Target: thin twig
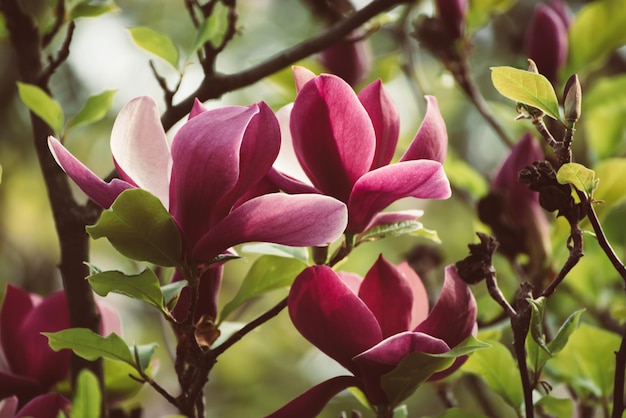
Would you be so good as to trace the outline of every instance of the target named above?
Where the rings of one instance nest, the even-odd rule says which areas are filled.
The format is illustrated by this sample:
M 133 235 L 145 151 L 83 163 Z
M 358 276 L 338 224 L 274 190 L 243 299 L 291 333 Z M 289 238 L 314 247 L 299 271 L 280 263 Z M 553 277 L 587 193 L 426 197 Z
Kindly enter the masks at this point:
M 57 53 L 56 57 L 53 58 L 52 56 L 48 57 L 49 63 L 47 67 L 43 72 L 40 77 L 40 84 L 48 84 L 49 79 L 59 66 L 68 58 L 70 51 L 70 47 L 75 29 L 75 25 L 74 21 L 71 21 L 68 26 L 66 36 L 62 45 L 60 49 Z
M 618 351 L 615 352 L 616 360 L 615 366 L 616 366 L 614 378 L 613 409 L 611 418 L 621 418 L 625 409 L 626 409 L 624 402 L 624 376 L 626 372 L 626 327 L 624 327 L 622 334 L 622 340 Z
M 148 376 L 142 368 L 139 358 L 137 347 L 135 345 L 134 350 L 134 355 L 136 370 L 139 374 L 141 378 L 129 374 L 130 378 L 140 383 L 148 383 L 152 387 L 165 399 L 174 406 L 178 406 L 176 398 L 174 397 L 165 389 L 156 382 L 149 376 Z
M 47 47 L 58 32 L 63 24 L 65 20 L 65 12 L 66 14 L 65 5 L 65 0 L 58 0 L 55 11 L 55 20 L 53 25 L 49 31 L 43 35 L 42 40 L 42 47 Z
M 584 254 L 583 251 L 583 238 L 582 231 L 577 223 L 570 223 L 571 228 L 570 239 L 573 244 L 568 246 L 570 252 L 568 258 L 557 275 L 546 288 L 542 291 L 541 296 L 546 297 L 550 297 L 566 276 L 579 261 Z

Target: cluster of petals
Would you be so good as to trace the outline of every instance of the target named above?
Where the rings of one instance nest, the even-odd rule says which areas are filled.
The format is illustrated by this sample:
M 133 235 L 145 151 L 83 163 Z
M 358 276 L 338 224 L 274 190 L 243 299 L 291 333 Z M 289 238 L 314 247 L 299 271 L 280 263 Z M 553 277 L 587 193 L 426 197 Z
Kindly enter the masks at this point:
M 0 400 L 14 395 L 23 403 L 38 395 L 45 393 L 56 384 L 68 378 L 70 369 L 70 350 L 55 352 L 49 347 L 47 338 L 41 332 L 55 332 L 70 328 L 70 324 L 65 292 L 58 291 L 44 298 L 27 292 L 9 283 L 0 314 L 0 343 L 5 363 L 0 370 Z M 119 318 L 111 309 L 101 305 L 99 309 L 102 318 L 101 329 L 103 336 L 113 332 L 119 333 L 120 327 Z
M 306 178 L 297 179 L 297 173 L 281 172 L 278 166 L 267 177 L 279 188 L 289 193 L 313 192 L 331 196 L 347 204 L 348 210 L 347 232 L 357 234 L 374 226 L 415 217 L 404 213 L 381 214 L 382 210 L 397 200 L 407 197 L 430 199 L 445 199 L 451 195 L 449 182 L 442 168 L 447 146 L 447 131 L 435 98 L 427 95 L 428 109 L 419 131 L 399 162 L 390 164 L 396 150 L 399 134 L 399 118 L 397 110 L 379 80 L 367 86 L 357 95 L 347 82 L 334 75 L 324 74 L 317 76 L 303 67 L 295 67 L 294 72 L 298 93 L 289 114 L 288 129 L 283 129 L 283 141 L 291 142 L 284 147 L 285 152 L 293 151 Z
M 292 196 L 278 193 L 268 193 L 262 182 L 275 160 L 280 148 L 280 129 L 274 113 L 263 102 L 247 106 L 231 106 L 207 111 L 198 101 L 193 107 L 189 119 L 176 134 L 170 147 L 160 121 L 157 103 L 149 97 L 140 97 L 131 101 L 122 109 L 115 122 L 111 137 L 111 149 L 119 177 L 108 183 L 102 180 L 67 151 L 57 139 L 49 138 L 50 148 L 60 166 L 92 200 L 104 208 L 108 208 L 123 190 L 139 187 L 146 190 L 158 197 L 176 222 L 183 238 L 185 258 L 199 263 L 209 262 L 232 246 L 243 242 L 263 241 L 295 246 L 324 245 L 334 240 L 342 233 L 346 223 L 346 208 L 342 203 L 325 196 L 307 195 Z
M 30 417 L 43 418 L 57 418 L 60 416 L 69 416 L 71 405 L 70 401 L 61 395 L 56 393 L 47 393 L 34 398 L 20 408 L 18 398 L 14 396 L 4 399 L 0 403 L 0 418 L 26 418 Z
M 327 266 L 313 266 L 306 269 L 296 278 L 288 298 L 289 315 L 298 331 L 313 344 L 352 373 L 351 376 L 339 376 L 321 383 L 298 397 L 270 417 L 314 417 L 334 395 L 347 387 L 355 386 L 362 390 L 371 404 L 377 407 L 390 406 L 389 395 L 381 388 L 381 377 L 395 368 L 407 355 L 417 352 L 433 354 L 445 353 L 465 340 L 476 331 L 476 302 L 468 287 L 457 274 L 454 264 L 445 268 L 445 278 L 441 295 L 430 313 L 427 293 L 418 275 L 405 263 L 396 266 L 384 260 L 381 255 L 363 279 L 354 274 L 335 272 Z M 447 376 L 459 367 L 465 359 L 460 357 L 447 369 L 432 375 L 429 379 L 434 380 Z

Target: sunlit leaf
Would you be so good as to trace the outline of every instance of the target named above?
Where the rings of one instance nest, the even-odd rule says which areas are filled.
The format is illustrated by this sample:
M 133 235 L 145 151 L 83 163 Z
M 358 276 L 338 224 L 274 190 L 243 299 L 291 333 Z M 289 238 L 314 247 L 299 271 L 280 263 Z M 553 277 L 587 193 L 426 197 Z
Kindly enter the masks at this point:
M 548 395 L 544 396 L 536 402 L 534 404 L 537 409 L 539 406 L 544 413 L 549 416 L 560 417 L 570 417 L 574 416 L 573 411 L 574 410 L 573 399 L 569 398 L 556 398 L 552 396 Z
M 201 48 L 205 43 L 210 42 L 213 47 L 219 47 L 223 41 L 228 29 L 228 17 L 231 9 L 220 2 L 216 2 L 211 15 L 205 20 L 201 24 L 198 29 L 198 32 L 192 48 L 194 52 Z
M 462 190 L 476 200 L 480 199 L 487 194 L 489 190 L 489 186 L 484 176 L 473 167 L 452 153 L 449 153 L 444 163 L 444 170 L 451 184 L 459 190 Z
M 26 107 L 40 118 L 58 135 L 63 131 L 64 115 L 60 104 L 39 87 L 31 84 L 17 82 L 19 97 Z
M 103 362 L 105 384 L 107 391 L 107 395 L 114 398 L 120 398 L 127 399 L 134 395 L 142 388 L 143 384 L 132 378 L 128 375 L 136 376 L 137 374 L 135 367 L 130 366 L 129 364 L 105 358 Z M 150 376 L 151 367 L 149 367 L 144 371 Z
M 553 86 L 545 76 L 527 71 L 509 67 L 491 67 L 491 75 L 494 86 L 502 95 L 512 100 L 540 109 L 549 116 L 560 121 L 558 101 Z
M 594 192 L 598 186 L 599 180 L 595 178 L 595 172 L 578 163 L 566 163 L 560 167 L 557 173 L 557 181 L 562 184 L 571 184 L 577 189 L 586 193 L 587 197 L 592 197 Z
M 98 381 L 95 375 L 90 371 L 86 369 L 83 369 L 78 376 L 75 388 L 75 394 L 72 403 L 72 416 L 79 417 L 100 417 L 101 399 L 102 395 L 100 390 Z
M 168 36 L 147 27 L 137 27 L 128 29 L 134 42 L 143 49 L 163 59 L 175 68 L 178 68 L 179 54 L 178 48 Z
M 78 125 L 92 123 L 100 120 L 106 116 L 111 107 L 116 90 L 107 90 L 100 94 L 89 97 L 89 98 L 85 104 L 81 109 L 69 123 L 70 128 Z
M 579 72 L 583 69 L 590 69 L 600 64 L 608 55 L 612 51 L 626 43 L 626 32 L 624 28 L 626 24 L 626 11 L 623 0 L 603 0 L 588 3 L 578 11 L 569 28 L 569 46 L 568 61 L 564 73 L 568 75 Z
M 528 302 L 530 304 L 531 308 L 530 335 L 537 345 L 547 353 L 549 354 L 550 352 L 545 340 L 545 336 L 543 330 L 543 319 L 546 299 L 542 297 L 535 300 L 529 299 Z
M 397 407 L 396 407 L 393 412 L 393 418 L 409 418 L 408 409 L 406 405 L 401 405 Z
M 293 247 L 271 243 L 256 243 L 252 244 L 247 244 L 241 247 L 241 251 L 247 253 L 266 255 L 275 255 L 280 257 L 295 258 L 307 264 L 309 263 L 309 258 L 308 249 L 305 247 Z
M 68 5 L 70 19 L 73 20 L 82 17 L 96 17 L 108 13 L 115 12 L 119 10 L 118 6 L 111 0 L 96 1 L 90 0 L 86 0 L 84 1 L 80 1 L 75 4 Z
M 42 333 L 48 338 L 50 347 L 56 351 L 63 349 L 71 349 L 79 356 L 92 361 L 102 357 L 126 363 L 134 367 L 135 363 L 128 345 L 117 334 L 113 333 L 106 337 L 97 334 L 86 328 L 72 328 L 53 333 Z
M 603 158 L 622 154 L 626 144 L 626 75 L 602 78 L 591 84 L 584 94 L 582 113 L 584 117 L 584 122 L 583 126 L 588 146 L 598 157 Z
M 613 354 L 619 347 L 621 339 L 617 334 L 583 323 L 578 328 L 571 336 L 568 343 L 561 352 L 548 362 L 546 370 L 568 383 L 580 397 L 584 398 L 590 394 L 600 398 L 610 396 L 613 390 L 615 367 L 615 358 Z
M 280 257 L 280 256 L 265 255 L 256 260 L 248 272 L 238 292 L 233 299 L 224 306 L 220 315 L 220 322 L 227 318 L 233 311 L 244 303 L 252 298 L 273 290 L 290 286 L 295 278 L 307 265 L 298 259 Z
M 553 338 L 548 344 L 549 349 L 552 355 L 555 355 L 562 351 L 566 345 L 570 337 L 577 328 L 579 322 L 580 316 L 584 311 L 584 309 L 580 309 L 571 314 L 562 325 L 557 332 L 557 333 Z
M 473 0 L 469 2 L 469 9 L 465 20 L 468 31 L 471 33 L 484 26 L 490 21 L 492 17 L 505 12 L 512 7 L 516 0 Z
M 497 341 L 485 341 L 491 345 L 489 349 L 478 351 L 472 355 L 462 367 L 462 370 L 476 375 L 483 379 L 492 390 L 497 393 L 511 406 L 517 411 L 520 410 L 523 400 L 523 393 L 517 364 L 509 350 L 503 345 Z
M 409 234 L 417 234 L 419 231 L 424 229 L 423 224 L 416 220 L 405 220 L 389 224 L 379 225 L 365 231 L 357 236 L 357 243 L 360 243 L 368 241 L 373 241 L 388 237 L 399 236 Z M 433 236 L 430 230 L 431 234 L 425 234 L 428 236 Z M 433 235 L 437 238 L 436 231 Z
M 176 266 L 180 262 L 182 247 L 180 233 L 174 221 L 158 198 L 143 189 L 128 189 L 121 193 L 111 207 L 102 213 L 101 217 L 95 225 L 87 227 L 87 231 L 93 239 L 107 238 L 116 249 L 125 256 L 138 261 L 146 261 L 163 266 Z
M 130 297 L 147 303 L 166 313 L 163 295 L 161 291 L 159 280 L 152 270 L 146 269 L 140 273 L 135 275 L 127 275 L 119 271 L 106 271 L 89 276 L 87 278 L 93 290 L 100 296 L 106 296 L 111 292 L 125 295 Z

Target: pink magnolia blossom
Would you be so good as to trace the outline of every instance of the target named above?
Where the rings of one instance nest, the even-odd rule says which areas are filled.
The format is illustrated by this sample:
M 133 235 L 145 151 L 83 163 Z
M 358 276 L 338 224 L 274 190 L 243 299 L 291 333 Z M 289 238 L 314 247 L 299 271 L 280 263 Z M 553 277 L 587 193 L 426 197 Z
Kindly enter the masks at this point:
M 556 10 L 548 5 L 538 4 L 535 9 L 534 14 L 528 26 L 526 33 L 526 43 L 525 47 L 528 57 L 533 60 L 536 64 L 540 73 L 546 76 L 547 79 L 554 83 L 558 82 L 558 73 L 565 63 L 567 59 L 568 49 L 568 33 L 567 26 L 568 22 L 563 20 L 564 7 L 559 7 L 559 3 L 554 3 L 559 9 Z
M 67 415 L 70 411 L 71 407 L 70 401 L 61 395 L 56 393 L 47 393 L 34 398 L 18 410 L 18 401 L 17 397 L 13 396 L 2 400 L 0 404 L 0 418 L 24 418 L 28 417 L 43 418 L 57 418 L 62 413 Z
M 460 279 L 453 264 L 446 268 L 443 290 L 434 308 L 429 312 L 427 293 L 419 277 L 405 262 L 397 267 L 380 257 L 361 282 L 354 274 L 338 274 L 326 266 L 310 266 L 296 278 L 289 295 L 288 306 L 291 318 L 298 331 L 312 343 L 351 372 L 353 376 L 340 376 L 321 383 L 291 402 L 270 417 L 274 418 L 291 416 L 314 417 L 334 395 L 347 387 L 356 386 L 362 390 L 373 406 L 391 406 L 389 396 L 381 386 L 381 376 L 391 371 L 408 355 L 415 352 L 435 354 L 445 353 L 465 340 L 476 330 L 476 302 L 467 285 Z M 464 359 L 459 357 L 449 368 L 432 376 L 430 380 L 441 378 L 459 368 Z
M 54 137 L 49 140 L 50 147 L 59 164 L 87 195 L 102 207 L 108 208 L 122 191 L 129 188 L 140 187 L 159 197 L 178 225 L 183 238 L 185 258 L 198 262 L 209 262 L 216 256 L 236 244 L 252 241 L 263 241 L 295 246 L 324 245 L 339 237 L 346 223 L 346 209 L 342 203 L 324 196 L 305 195 L 289 196 L 277 193 L 263 194 L 267 190 L 260 191 L 264 178 L 276 158 L 280 145 L 280 130 L 273 112 L 263 102 L 245 107 L 232 106 L 207 111 L 198 102 L 193 108 L 189 119 L 175 135 L 170 149 L 160 121 L 156 102 L 148 97 L 141 97 L 133 100 L 122 109 L 114 125 L 111 137 L 111 150 L 120 178 L 107 183 L 99 178 L 75 158 Z
M 447 147 L 447 132 L 435 98 L 427 95 L 428 108 L 424 121 L 410 146 L 398 163 L 390 164 L 396 148 L 399 132 L 399 118 L 396 108 L 378 80 L 368 85 L 357 95 L 345 81 L 335 75 L 323 74 L 317 77 L 307 70 L 296 66 L 294 70 L 298 94 L 291 111 L 289 124 L 294 153 L 310 184 L 275 170 L 270 172 L 270 179 L 280 188 L 289 193 L 315 192 L 331 196 L 347 204 L 349 217 L 347 231 L 353 233 L 359 233 L 379 223 L 377 219 L 381 211 L 395 201 L 405 197 L 444 199 L 451 195 L 450 186 L 442 167 Z
M 70 328 L 70 324 L 64 291 L 58 291 L 44 298 L 27 292 L 9 283 L 0 314 L 0 343 L 4 357 L 6 369 L 0 371 L 0 398 L 16 395 L 22 403 L 46 391 L 69 376 L 71 351 L 67 350 L 56 352 L 49 347 L 47 338 L 40 333 L 45 332 L 55 332 Z M 107 335 L 112 332 L 120 332 L 119 317 L 109 308 L 99 305 L 99 310 L 102 317 L 102 334 Z

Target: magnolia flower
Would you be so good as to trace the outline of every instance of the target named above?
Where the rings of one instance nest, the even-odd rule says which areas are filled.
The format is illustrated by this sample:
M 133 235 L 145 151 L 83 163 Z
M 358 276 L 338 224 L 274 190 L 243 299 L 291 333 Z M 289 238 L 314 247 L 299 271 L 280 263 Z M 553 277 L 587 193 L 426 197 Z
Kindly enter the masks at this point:
M 345 40 L 343 40 L 322 51 L 319 56 L 320 61 L 327 71 L 340 77 L 352 86 L 357 85 L 367 77 L 371 69 L 372 61 L 372 57 L 371 48 L 367 39 L 355 41 L 350 38 L 358 39 L 364 35 L 356 30 Z
M 558 73 L 565 63 L 567 58 L 568 48 L 568 35 L 567 24 L 561 14 L 563 9 L 556 10 L 549 6 L 542 4 L 538 4 L 526 32 L 526 45 L 525 47 L 528 57 L 536 63 L 540 73 L 553 83 L 558 81 Z
M 18 400 L 15 396 L 4 399 L 0 402 L 0 418 L 21 418 L 25 417 L 46 418 L 55 418 L 69 414 L 71 407 L 70 401 L 61 395 L 56 393 L 47 393 L 36 397 L 18 410 Z
M 114 125 L 111 138 L 111 149 L 120 178 L 106 184 L 75 158 L 54 137 L 49 140 L 50 147 L 59 164 L 87 195 L 103 208 L 108 208 L 122 190 L 140 186 L 158 197 L 176 221 L 183 237 L 185 257 L 196 262 L 209 262 L 233 245 L 251 241 L 266 241 L 295 246 L 324 245 L 340 236 L 346 221 L 345 206 L 328 197 L 307 195 L 291 196 L 275 193 L 259 195 L 256 190 L 277 156 L 280 144 L 280 132 L 275 116 L 263 102 L 246 107 L 228 107 L 207 111 L 197 102 L 187 122 L 175 135 L 170 149 L 160 121 L 156 103 L 150 97 L 141 97 L 133 100 L 122 109 Z
M 281 189 L 289 193 L 313 192 L 332 196 L 348 205 L 348 221 L 347 232 L 358 233 L 379 224 L 379 212 L 397 200 L 406 197 L 441 199 L 448 198 L 451 193 L 449 183 L 442 166 L 447 146 L 447 132 L 434 97 L 427 96 L 428 108 L 425 118 L 411 145 L 398 163 L 389 164 L 395 152 L 399 133 L 399 119 L 397 111 L 390 98 L 383 89 L 379 80 L 362 89 L 358 96 L 346 82 L 337 76 L 326 74 L 318 76 L 298 66 L 294 71 L 298 93 L 289 117 L 290 134 L 294 153 L 310 184 L 276 170 L 270 171 L 270 179 Z M 404 217 L 409 215 L 398 214 L 397 221 Z
M 35 295 L 9 284 L 0 313 L 0 343 L 7 369 L 0 371 L 0 398 L 15 395 L 23 402 L 47 391 L 56 384 L 66 379 L 69 375 L 71 351 L 67 350 L 56 352 L 49 347 L 47 338 L 40 333 L 45 332 L 55 332 L 70 328 L 70 324 L 64 291 L 58 291 L 44 298 Z M 101 334 L 106 335 L 112 332 L 119 333 L 120 327 L 119 319 L 113 311 L 103 306 L 98 306 L 102 319 Z
M 472 335 L 476 326 L 476 302 L 467 285 L 459 278 L 453 265 L 446 267 L 443 289 L 438 301 L 429 314 L 427 293 L 419 277 L 405 262 L 397 267 L 380 257 L 362 280 L 353 274 L 338 274 L 326 266 L 312 266 L 303 271 L 295 280 L 288 298 L 289 313 L 295 326 L 304 337 L 351 372 L 353 376 L 339 376 L 319 384 L 291 402 L 270 417 L 312 417 L 319 413 L 329 399 L 345 388 L 355 386 L 362 390 L 371 404 L 376 408 L 394 407 L 390 400 L 399 394 L 385 392 L 381 384 L 381 376 L 391 371 L 409 354 L 417 352 L 434 354 L 447 352 Z M 434 379 L 442 378 L 457 369 L 465 359 L 459 358 L 447 369 L 430 377 Z

